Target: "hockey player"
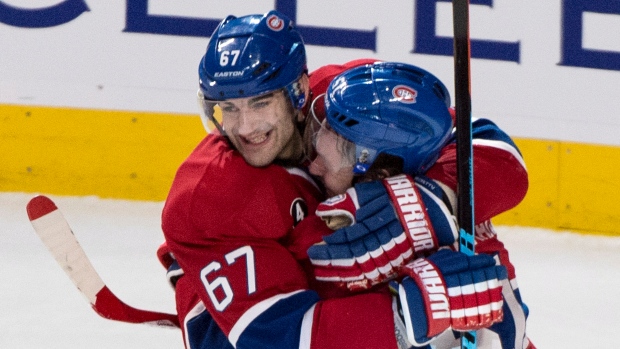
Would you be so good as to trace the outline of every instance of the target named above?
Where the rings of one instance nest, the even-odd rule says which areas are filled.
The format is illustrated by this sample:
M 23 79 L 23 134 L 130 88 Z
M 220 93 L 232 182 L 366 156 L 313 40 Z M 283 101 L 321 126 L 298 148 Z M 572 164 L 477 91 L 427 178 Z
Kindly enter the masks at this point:
M 169 274 L 175 281 L 178 314 L 182 324 L 185 343 L 187 348 L 403 348 L 409 346 L 398 337 L 401 321 L 429 324 L 416 331 L 431 336 L 450 328 L 465 331 L 488 326 L 498 319 L 481 316 L 472 317 L 467 323 L 453 323 L 451 314 L 444 311 L 440 320 L 433 321 L 432 296 L 443 297 L 442 305 L 452 302 L 457 310 L 463 307 L 462 296 L 447 296 L 447 289 L 472 288 L 474 281 L 486 285 L 468 304 L 475 309 L 489 307 L 502 302 L 498 285 L 505 271 L 488 256 L 467 257 L 459 253 L 445 250 L 408 267 L 410 275 L 403 280 L 401 293 L 416 297 L 419 310 L 401 317 L 393 307 L 393 298 L 386 286 L 380 285 L 374 289 L 351 296 L 314 281 L 306 250 L 329 231 L 318 217 L 307 214 L 314 211 L 324 196 L 300 165 L 304 162 L 303 137 L 305 117 L 302 109 L 308 101 L 310 93 L 303 42 L 291 22 L 275 10 L 266 14 L 226 18 L 213 34 L 199 68 L 201 102 L 207 127 L 216 129 L 201 142 L 180 167 L 176 175 L 162 213 L 162 223 L 166 244 L 159 257 L 171 266 Z M 434 287 L 425 287 L 425 279 L 432 273 L 440 280 Z
M 447 219 L 442 227 L 437 217 L 429 225 L 421 211 L 435 217 L 448 216 L 456 210 L 455 155 L 455 134 L 438 137 L 445 124 L 453 125 L 449 97 L 441 81 L 427 71 L 408 64 L 382 62 L 353 68 L 335 77 L 324 96 L 314 101 L 320 103 L 324 97 L 325 111 L 321 111 L 322 126 L 314 136 L 316 157 L 309 167 L 311 173 L 320 178 L 329 192 L 340 194 L 319 205 L 317 213 L 334 229 L 348 226 L 324 238 L 324 242 L 310 248 L 309 254 L 318 279 L 346 284 L 350 289 L 364 289 L 399 277 L 402 260 L 414 255 L 421 257 L 454 241 L 434 241 L 432 229 L 456 230 L 454 222 Z M 504 321 L 478 332 L 478 349 L 534 348 L 525 334 L 525 325 L 528 312 L 520 297 L 515 274 L 506 249 L 498 239 L 489 219 L 520 201 L 527 186 L 527 178 L 522 157 L 511 139 L 489 120 L 476 119 L 472 126 L 475 159 L 476 217 L 476 252 L 496 256 L 509 271 L 509 279 L 503 283 Z M 449 331 L 432 341 L 433 348 L 453 348 L 458 346 L 458 334 Z M 386 190 L 396 199 L 387 211 L 385 202 L 377 204 Z M 426 152 L 424 147 L 433 147 L 434 141 L 442 148 L 440 153 Z M 410 332 L 410 342 L 419 344 L 427 338 L 413 338 Z M 498 199 L 489 200 L 492 195 L 499 195 Z M 318 108 L 312 108 L 315 119 Z

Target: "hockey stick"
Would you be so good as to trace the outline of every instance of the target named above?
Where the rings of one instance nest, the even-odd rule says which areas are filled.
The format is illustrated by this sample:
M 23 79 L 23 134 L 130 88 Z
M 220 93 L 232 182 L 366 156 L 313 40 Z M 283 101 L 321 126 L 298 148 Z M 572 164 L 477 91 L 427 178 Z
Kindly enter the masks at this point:
M 137 309 L 126 304 L 110 291 L 96 271 L 77 240 L 63 215 L 52 200 L 45 196 L 36 196 L 30 200 L 27 206 L 28 216 L 34 229 L 44 244 L 74 284 L 87 299 L 95 311 L 104 318 L 117 321 L 133 323 L 142 323 L 159 326 L 170 327 L 179 327 L 179 323 L 176 315 L 145 310 Z
M 475 250 L 474 229 L 474 203 L 473 170 L 472 130 L 471 121 L 470 54 L 469 19 L 469 0 L 452 0 L 453 10 L 454 45 L 455 85 L 455 102 L 457 137 L 457 181 L 458 185 L 457 196 L 457 218 L 459 226 L 459 250 L 468 255 L 474 255 Z M 476 331 L 464 332 L 461 338 L 461 349 L 473 349 L 477 348 Z

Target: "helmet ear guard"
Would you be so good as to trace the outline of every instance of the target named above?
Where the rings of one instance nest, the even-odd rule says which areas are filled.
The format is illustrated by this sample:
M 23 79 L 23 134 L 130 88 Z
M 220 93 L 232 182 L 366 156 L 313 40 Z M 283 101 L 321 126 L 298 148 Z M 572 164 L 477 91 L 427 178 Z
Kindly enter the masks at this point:
M 287 92 L 293 106 L 296 110 L 302 109 L 306 102 L 306 94 L 301 82 L 298 78 L 298 80 L 290 84 L 286 87 Z

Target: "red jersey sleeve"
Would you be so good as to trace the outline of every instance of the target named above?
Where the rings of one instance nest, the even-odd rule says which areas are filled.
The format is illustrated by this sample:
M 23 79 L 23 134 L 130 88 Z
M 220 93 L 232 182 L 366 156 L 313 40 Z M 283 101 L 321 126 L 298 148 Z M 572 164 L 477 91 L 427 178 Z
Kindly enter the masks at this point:
M 475 119 L 472 124 L 473 165 L 475 198 L 474 203 L 475 223 L 479 224 L 514 207 L 522 201 L 528 189 L 528 175 L 524 161 L 516 145 L 508 135 L 488 119 Z M 444 183 L 455 192 L 457 187 L 456 172 L 456 143 L 454 135 L 447 145 L 441 150 L 439 158 L 431 168 L 427 171 L 426 176 Z

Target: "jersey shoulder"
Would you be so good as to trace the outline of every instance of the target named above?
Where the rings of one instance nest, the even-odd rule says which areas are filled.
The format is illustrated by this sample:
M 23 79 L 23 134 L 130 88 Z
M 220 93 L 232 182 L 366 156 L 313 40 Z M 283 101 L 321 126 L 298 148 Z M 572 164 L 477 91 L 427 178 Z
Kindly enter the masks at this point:
M 333 64 L 322 66 L 311 72 L 310 71 L 309 77 L 310 87 L 314 96 L 318 96 L 320 94 L 325 93 L 330 82 L 332 81 L 334 77 L 347 70 L 361 65 L 370 64 L 377 62 L 377 59 L 364 58 L 362 59 L 353 60 L 342 64 Z
M 319 192 L 298 169 L 288 169 L 275 165 L 263 167 L 254 167 L 248 164 L 239 153 L 231 148 L 224 137 L 211 139 L 207 137 L 194 151 L 180 167 L 174 180 L 164 207 L 163 224 L 180 226 L 184 226 L 186 231 L 193 231 L 215 237 L 231 234 L 238 236 L 279 238 L 306 216 L 314 204 Z

